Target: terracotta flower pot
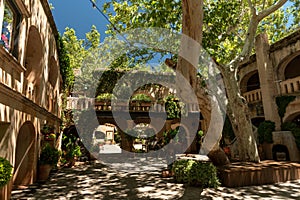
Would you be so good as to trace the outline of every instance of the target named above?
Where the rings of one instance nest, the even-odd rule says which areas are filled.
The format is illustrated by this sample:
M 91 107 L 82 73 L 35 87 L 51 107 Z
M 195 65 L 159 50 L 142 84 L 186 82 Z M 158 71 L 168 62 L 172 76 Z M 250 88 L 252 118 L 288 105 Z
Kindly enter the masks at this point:
M 40 181 L 46 181 L 48 179 L 50 172 L 52 168 L 52 166 L 48 164 L 44 164 L 46 165 L 39 165 L 39 175 L 38 177 Z

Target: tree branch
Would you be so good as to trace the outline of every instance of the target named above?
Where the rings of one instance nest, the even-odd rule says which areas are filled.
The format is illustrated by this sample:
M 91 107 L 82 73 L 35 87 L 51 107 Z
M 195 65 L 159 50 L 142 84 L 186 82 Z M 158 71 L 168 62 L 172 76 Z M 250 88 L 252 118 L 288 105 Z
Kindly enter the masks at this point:
M 254 14 L 256 14 L 256 10 L 254 6 L 255 5 L 253 5 L 251 0 L 248 0 L 248 4 L 250 8 L 252 16 Z
M 269 15 L 276 11 L 277 10 L 284 5 L 287 1 L 288 0 L 280 0 L 275 4 L 269 7 L 269 8 L 262 11 L 258 14 L 256 14 L 256 10 L 254 6 L 251 1 L 252 0 L 248 0 L 248 3 L 251 10 L 251 18 L 244 45 L 242 51 L 239 56 L 238 56 L 233 60 L 229 63 L 229 66 L 232 66 L 234 63 L 239 62 L 249 57 L 254 44 L 255 36 L 259 22 Z
M 263 19 L 277 10 L 284 5 L 287 1 L 288 0 L 279 0 L 277 3 L 271 6 L 267 9 L 263 10 L 257 15 L 258 17 L 258 21 L 264 20 Z

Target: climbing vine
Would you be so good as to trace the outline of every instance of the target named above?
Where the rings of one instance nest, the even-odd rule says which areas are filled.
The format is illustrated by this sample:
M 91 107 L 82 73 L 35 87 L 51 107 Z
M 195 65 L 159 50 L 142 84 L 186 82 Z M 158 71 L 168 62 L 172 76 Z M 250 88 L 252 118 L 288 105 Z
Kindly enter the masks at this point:
M 300 129 L 297 125 L 296 123 L 290 122 L 286 122 L 282 124 L 281 127 L 282 131 L 291 131 L 294 137 L 295 137 L 295 141 L 298 148 L 300 151 Z
M 260 144 L 265 143 L 263 142 L 271 143 L 273 142 L 272 133 L 274 130 L 275 132 L 275 123 L 271 121 L 267 120 L 263 122 L 258 126 L 258 131 L 257 129 L 258 135 L 258 139 Z
M 180 118 L 181 114 L 182 108 L 184 108 L 184 104 L 181 102 L 180 102 L 178 98 L 177 99 L 174 95 L 170 95 L 165 98 L 165 108 L 167 115 L 168 119 Z
M 61 36 L 59 36 L 57 41 L 58 45 L 59 59 L 60 67 L 60 71 L 62 78 L 63 82 L 63 86 L 64 90 L 69 92 L 73 88 L 74 82 L 74 75 L 73 70 L 70 65 L 70 62 L 69 57 L 66 50 Z
M 280 97 L 276 97 L 276 103 L 278 107 L 278 113 L 282 121 L 283 116 L 284 117 L 286 110 L 287 107 L 289 103 L 293 101 L 296 97 L 294 96 L 278 96 Z

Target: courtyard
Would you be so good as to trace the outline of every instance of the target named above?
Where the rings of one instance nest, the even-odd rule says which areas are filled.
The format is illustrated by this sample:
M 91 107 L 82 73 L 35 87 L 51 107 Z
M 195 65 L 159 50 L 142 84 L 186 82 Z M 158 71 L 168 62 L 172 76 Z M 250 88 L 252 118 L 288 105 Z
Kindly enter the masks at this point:
M 218 187 L 217 189 L 208 188 L 204 189 L 174 182 L 173 178 L 161 178 L 161 169 L 164 165 L 163 161 L 160 163 L 154 162 L 155 167 L 144 168 L 143 171 L 133 170 L 118 170 L 110 166 L 105 165 L 98 161 L 88 163 L 80 163 L 72 168 L 63 168 L 52 173 L 50 179 L 43 183 L 39 183 L 23 188 L 13 190 L 11 199 L 62 199 L 100 199 L 105 200 L 118 199 L 122 200 L 145 199 L 180 199 L 185 200 L 218 199 L 293 199 L 300 199 L 300 180 L 269 185 L 241 187 L 235 188 Z M 143 166 L 152 162 L 151 160 L 138 160 L 132 159 L 128 164 L 135 162 Z
M 139 0 L 113 1 L 82 0 L 0 0 L 0 200 L 23 199 L 198 199 L 300 199 L 300 14 L 300 0 L 248 1 L 234 0 L 230 1 L 216 0 L 149 1 Z

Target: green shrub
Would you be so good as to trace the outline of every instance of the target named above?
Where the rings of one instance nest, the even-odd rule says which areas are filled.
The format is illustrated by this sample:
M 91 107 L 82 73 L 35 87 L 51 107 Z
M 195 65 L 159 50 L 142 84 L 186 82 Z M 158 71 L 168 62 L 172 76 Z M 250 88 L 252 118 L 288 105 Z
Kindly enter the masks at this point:
M 275 131 L 275 123 L 271 121 L 268 120 L 263 122 L 259 125 L 257 132 L 258 130 L 258 137 L 259 143 L 267 142 L 268 143 L 272 143 L 273 141 L 272 136 L 272 132 Z
M 68 160 L 72 159 L 76 157 L 80 157 L 82 154 L 81 149 L 79 145 L 75 145 L 73 146 L 69 149 L 67 151 L 66 156 L 67 160 Z
M 215 166 L 212 163 L 200 162 L 193 160 L 178 160 L 174 162 L 172 170 L 173 170 L 175 180 L 180 183 L 187 183 L 194 186 L 199 186 L 203 188 L 211 187 L 214 188 L 219 187 L 220 183 L 217 177 L 217 170 Z
M 133 96 L 131 100 L 136 101 L 151 102 L 152 101 L 150 97 L 144 94 L 137 94 Z
M 290 102 L 294 101 L 296 97 L 294 96 L 278 96 L 280 97 L 276 97 L 276 103 L 278 107 L 278 113 L 281 119 L 284 117 L 286 110 L 286 109 Z
M 58 162 L 61 155 L 60 151 L 51 146 L 47 143 L 43 148 L 41 152 L 40 157 L 39 163 L 43 165 L 44 164 L 49 164 L 53 166 L 55 166 Z
M 286 122 L 281 125 L 281 130 L 286 131 L 291 131 L 294 137 L 295 137 L 295 141 L 299 150 L 300 150 L 300 128 L 297 126 L 298 125 L 292 122 Z
M 6 185 L 9 181 L 13 173 L 12 174 L 13 168 L 9 161 L 1 157 L 0 158 L 0 188 Z
M 281 130 L 284 131 L 292 131 L 292 132 L 300 128 L 294 123 L 292 122 L 286 122 L 281 125 Z
M 101 93 L 103 94 L 99 94 L 96 98 L 97 101 L 109 101 L 114 98 L 115 98 L 113 94 L 109 93 Z
M 167 114 L 167 118 L 169 119 L 180 118 L 182 114 L 183 115 L 187 113 L 181 113 L 181 111 L 184 111 L 184 103 L 179 101 L 180 100 L 173 95 L 170 95 L 166 97 L 164 101 L 165 101 L 165 109 Z

